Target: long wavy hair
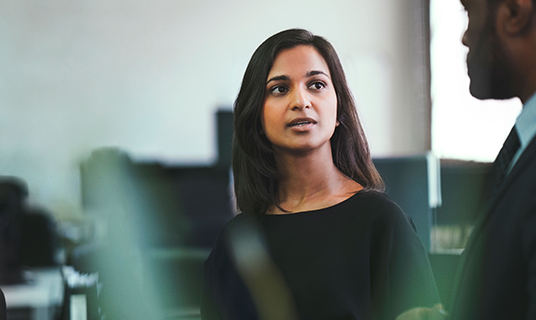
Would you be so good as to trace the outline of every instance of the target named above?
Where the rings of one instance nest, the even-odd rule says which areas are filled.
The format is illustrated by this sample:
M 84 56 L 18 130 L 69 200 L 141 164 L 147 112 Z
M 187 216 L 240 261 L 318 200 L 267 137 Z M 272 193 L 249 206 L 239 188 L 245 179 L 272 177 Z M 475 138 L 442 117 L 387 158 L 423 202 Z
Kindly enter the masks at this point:
M 301 45 L 313 46 L 327 62 L 337 97 L 337 119 L 340 124 L 336 128 L 331 139 L 332 155 L 335 166 L 345 175 L 360 184 L 367 190 L 383 191 L 385 185 L 372 162 L 367 141 L 358 117 L 353 97 L 348 87 L 344 72 L 336 51 L 328 41 L 304 29 L 288 29 L 271 36 L 260 45 L 253 54 L 246 69 L 238 96 L 234 104 L 234 131 L 232 153 L 232 162 L 235 192 L 238 210 L 244 213 L 262 216 L 271 205 L 277 205 L 278 175 L 271 144 L 262 133 L 261 115 L 265 99 L 265 83 L 277 55 L 281 50 L 288 49 Z

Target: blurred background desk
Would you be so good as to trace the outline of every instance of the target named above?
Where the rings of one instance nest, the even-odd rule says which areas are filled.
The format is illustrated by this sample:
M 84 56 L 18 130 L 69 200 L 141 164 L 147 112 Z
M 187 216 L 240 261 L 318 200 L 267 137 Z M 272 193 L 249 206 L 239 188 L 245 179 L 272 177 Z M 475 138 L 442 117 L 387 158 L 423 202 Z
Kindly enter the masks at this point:
M 1 288 L 4 293 L 6 298 L 8 318 L 10 320 L 21 320 L 25 319 L 34 320 L 42 320 L 57 319 L 63 300 L 63 294 L 64 288 L 62 275 L 60 268 L 41 268 L 28 271 L 27 275 L 28 281 L 27 283 L 12 285 L 2 285 Z

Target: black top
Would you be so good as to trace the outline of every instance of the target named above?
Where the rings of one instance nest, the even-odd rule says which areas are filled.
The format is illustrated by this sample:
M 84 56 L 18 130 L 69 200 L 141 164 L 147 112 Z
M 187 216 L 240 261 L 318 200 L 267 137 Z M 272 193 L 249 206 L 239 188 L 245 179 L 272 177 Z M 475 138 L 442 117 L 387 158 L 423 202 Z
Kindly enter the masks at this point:
M 398 206 L 382 193 L 361 191 L 341 203 L 328 208 L 304 212 L 279 215 L 265 215 L 257 219 L 241 214 L 232 219 L 225 227 L 205 264 L 204 277 L 204 293 L 201 310 L 203 319 L 258 319 L 251 295 L 236 269 L 235 261 L 230 250 L 229 236 L 237 226 L 249 220 L 254 220 L 265 240 L 266 248 L 288 287 L 300 319 L 395 319 L 397 315 L 410 308 L 421 306 L 430 307 L 439 301 L 435 283 L 425 250 L 417 236 L 412 221 Z

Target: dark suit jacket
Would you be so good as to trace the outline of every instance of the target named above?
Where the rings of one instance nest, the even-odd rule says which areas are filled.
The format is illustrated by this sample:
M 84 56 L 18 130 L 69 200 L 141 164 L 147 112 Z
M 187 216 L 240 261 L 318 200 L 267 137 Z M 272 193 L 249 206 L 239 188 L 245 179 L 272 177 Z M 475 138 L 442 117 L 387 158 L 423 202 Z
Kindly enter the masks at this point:
M 7 318 L 7 311 L 5 299 L 3 292 L 0 289 L 0 320 L 6 320 Z
M 451 320 L 480 319 L 536 319 L 536 139 L 533 139 L 486 208 L 478 219 L 461 261 L 451 307 Z

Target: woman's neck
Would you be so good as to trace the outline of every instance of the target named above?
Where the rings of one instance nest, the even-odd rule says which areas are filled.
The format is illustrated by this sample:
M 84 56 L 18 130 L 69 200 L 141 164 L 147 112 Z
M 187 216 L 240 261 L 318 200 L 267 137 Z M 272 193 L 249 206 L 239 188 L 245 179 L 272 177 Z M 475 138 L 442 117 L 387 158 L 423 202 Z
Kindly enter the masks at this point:
M 358 183 L 345 176 L 335 165 L 332 157 L 331 148 L 325 148 L 322 150 L 316 150 L 314 152 L 299 154 L 275 154 L 276 164 L 279 172 L 278 187 L 279 208 L 275 206 L 269 209 L 268 213 L 273 214 L 313 210 L 331 206 L 345 200 L 356 192 L 363 188 Z

